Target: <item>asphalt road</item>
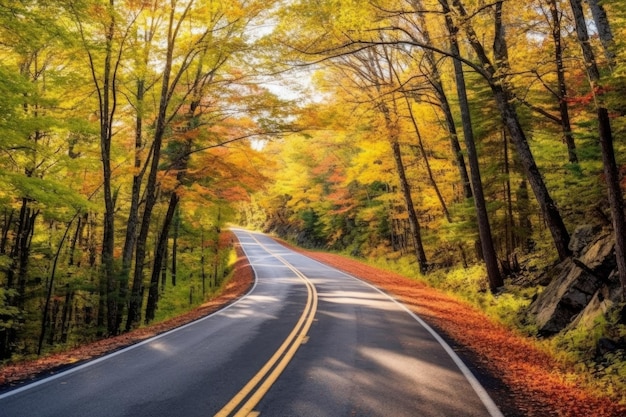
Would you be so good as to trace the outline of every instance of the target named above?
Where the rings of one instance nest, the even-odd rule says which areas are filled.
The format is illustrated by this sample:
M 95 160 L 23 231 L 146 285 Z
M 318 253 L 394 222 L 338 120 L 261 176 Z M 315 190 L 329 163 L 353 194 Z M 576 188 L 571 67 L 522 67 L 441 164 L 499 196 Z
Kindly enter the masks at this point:
M 0 417 L 70 416 L 186 416 L 350 417 L 357 416 L 413 417 L 420 416 L 501 416 L 500 412 L 481 386 L 452 350 L 426 325 L 404 307 L 372 286 L 289 250 L 263 235 L 235 230 L 257 275 L 256 284 L 248 295 L 228 308 L 189 325 L 48 378 L 0 395 Z

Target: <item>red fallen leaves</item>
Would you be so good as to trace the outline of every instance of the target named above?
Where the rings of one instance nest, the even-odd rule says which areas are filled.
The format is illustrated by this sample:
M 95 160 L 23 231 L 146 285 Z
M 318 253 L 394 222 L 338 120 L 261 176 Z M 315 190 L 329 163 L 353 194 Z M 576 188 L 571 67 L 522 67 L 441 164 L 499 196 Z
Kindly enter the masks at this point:
M 306 252 L 308 256 L 370 282 L 393 295 L 430 324 L 472 352 L 486 369 L 501 378 L 513 394 L 514 407 L 529 416 L 613 417 L 626 416 L 626 406 L 618 404 L 607 397 L 602 397 L 580 387 L 568 380 L 568 372 L 553 360 L 547 353 L 540 350 L 527 339 L 514 333 L 488 318 L 472 306 L 448 296 L 434 289 L 396 274 L 367 266 L 359 262 L 333 254 Z

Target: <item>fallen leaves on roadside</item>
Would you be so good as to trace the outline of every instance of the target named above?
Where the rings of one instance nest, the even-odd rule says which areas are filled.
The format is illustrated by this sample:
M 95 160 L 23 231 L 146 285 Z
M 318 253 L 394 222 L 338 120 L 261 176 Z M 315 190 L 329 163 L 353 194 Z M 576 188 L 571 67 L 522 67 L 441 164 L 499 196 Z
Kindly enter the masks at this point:
M 414 281 L 400 275 L 379 269 L 339 255 L 306 251 L 306 255 L 369 282 L 391 294 L 439 331 L 444 333 L 458 344 L 472 351 L 483 367 L 493 375 L 497 375 L 511 390 L 516 409 L 528 416 L 611 417 L 626 417 L 626 406 L 618 404 L 610 398 L 601 396 L 577 386 L 569 377 L 567 369 L 560 367 L 549 354 L 541 350 L 530 341 L 488 318 L 485 314 L 466 303 L 445 294 L 422 283 Z

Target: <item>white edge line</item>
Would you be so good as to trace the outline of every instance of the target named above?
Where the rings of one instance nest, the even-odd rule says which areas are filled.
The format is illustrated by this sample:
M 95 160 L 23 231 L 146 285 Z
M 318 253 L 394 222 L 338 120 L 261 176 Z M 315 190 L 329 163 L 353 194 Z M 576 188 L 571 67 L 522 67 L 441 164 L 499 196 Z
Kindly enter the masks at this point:
M 176 328 L 142 341 L 112 353 L 102 356 L 66 370 L 54 375 L 46 377 L 18 388 L 16 388 L 0 395 L 1 400 L 36 387 L 63 377 L 96 364 L 112 358 L 116 356 L 134 349 L 186 328 L 210 318 L 211 317 L 222 313 L 239 303 L 249 296 L 255 290 L 257 283 L 257 272 L 251 264 L 254 274 L 254 282 L 252 288 L 244 295 L 229 305 L 206 316 Z M 248 260 L 248 256 L 242 244 L 242 248 Z M 240 243 L 239 237 L 236 237 Z
M 451 347 L 435 330 L 416 314 L 405 305 L 399 301 L 379 289 L 374 287 L 380 292 L 388 297 L 401 307 L 423 327 L 432 335 L 448 354 L 466 378 L 492 417 L 504 417 L 502 413 L 486 390 L 467 366 L 458 355 Z
M 468 367 L 450 346 L 435 330 L 416 314 L 405 305 L 389 294 L 363 279 L 354 276 L 303 254 L 294 252 L 322 265 L 336 270 L 348 277 L 361 282 L 377 291 L 390 299 L 404 310 L 425 329 L 430 333 L 433 337 L 443 348 L 460 370 L 468 381 L 479 398 L 489 413 L 491 417 L 505 417 L 486 390 Z

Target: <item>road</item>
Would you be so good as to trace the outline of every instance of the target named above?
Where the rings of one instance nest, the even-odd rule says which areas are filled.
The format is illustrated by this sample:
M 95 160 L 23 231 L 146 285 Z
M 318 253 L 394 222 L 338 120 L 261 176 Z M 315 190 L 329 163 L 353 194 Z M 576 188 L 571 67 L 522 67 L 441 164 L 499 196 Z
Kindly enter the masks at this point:
M 424 323 L 403 306 L 372 286 L 285 248 L 264 235 L 235 230 L 257 276 L 255 285 L 248 295 L 229 307 L 191 324 L 51 377 L 0 395 L 0 417 L 70 416 L 157 416 L 326 417 L 379 416 L 391 417 L 440 416 L 502 416 L 488 395 L 450 348 Z

